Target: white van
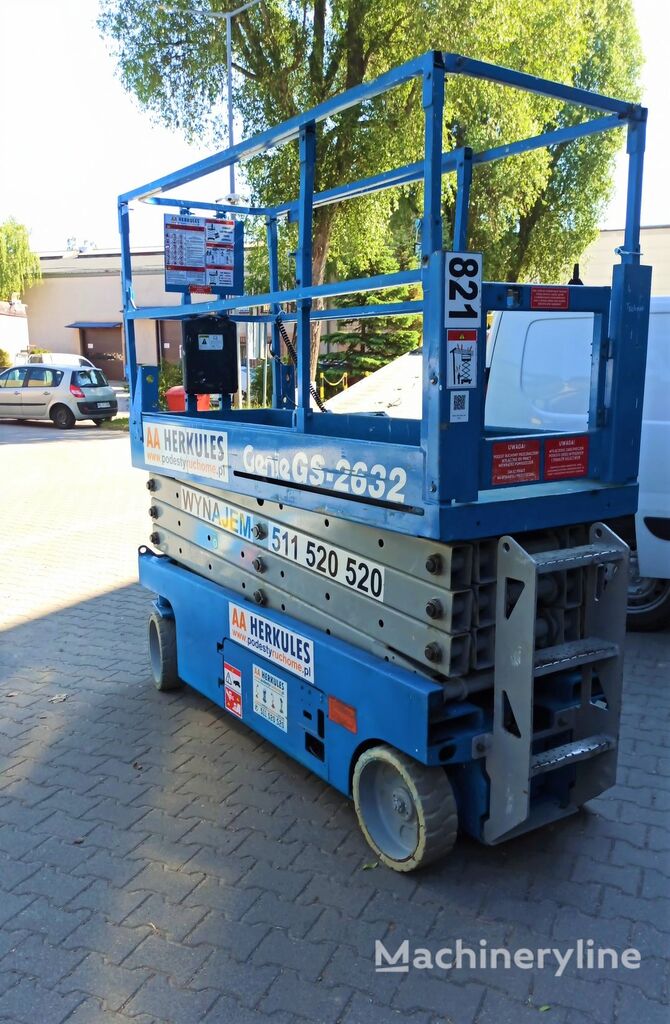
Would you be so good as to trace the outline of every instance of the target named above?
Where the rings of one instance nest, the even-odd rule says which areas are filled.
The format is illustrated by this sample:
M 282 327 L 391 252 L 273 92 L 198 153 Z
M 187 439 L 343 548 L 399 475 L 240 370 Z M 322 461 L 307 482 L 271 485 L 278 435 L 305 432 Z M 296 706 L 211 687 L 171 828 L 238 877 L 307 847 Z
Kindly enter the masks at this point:
M 87 358 L 78 354 L 70 353 L 61 353 L 46 351 L 36 352 L 34 351 L 24 350 L 18 353 L 13 365 L 18 365 L 28 363 L 36 363 L 41 365 L 50 364 L 57 365 L 61 367 L 67 366 L 72 367 L 82 367 L 95 369 L 94 364 Z
M 489 372 L 486 406 L 486 427 L 579 431 L 586 428 L 589 397 L 593 319 L 591 314 L 510 311 L 496 314 L 486 347 Z M 639 505 L 637 515 L 611 524 L 631 546 L 631 574 L 629 590 L 629 627 L 635 629 L 658 629 L 670 622 L 670 297 L 658 297 L 651 300 L 639 473 Z

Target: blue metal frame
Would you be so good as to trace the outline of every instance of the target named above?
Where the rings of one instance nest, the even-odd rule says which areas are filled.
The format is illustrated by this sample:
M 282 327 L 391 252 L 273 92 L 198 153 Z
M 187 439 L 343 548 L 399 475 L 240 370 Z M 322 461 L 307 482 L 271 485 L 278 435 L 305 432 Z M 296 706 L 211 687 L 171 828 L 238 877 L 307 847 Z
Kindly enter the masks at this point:
M 640 210 L 646 112 L 641 106 L 437 50 L 428 53 L 253 138 L 119 197 L 123 300 L 128 372 L 132 394 L 131 442 L 134 465 L 196 481 L 199 475 L 147 463 L 144 446 L 145 428 L 162 423 L 193 431 L 215 429 L 225 436 L 230 464 L 226 489 L 323 510 L 333 514 L 410 533 L 449 540 L 607 517 L 635 511 L 651 268 L 640 266 Z M 625 238 L 611 288 L 566 288 L 568 308 L 595 313 L 594 356 L 588 436 L 588 473 L 575 479 L 543 480 L 548 434 L 514 435 L 514 439 L 539 443 L 539 479 L 495 487 L 492 480 L 493 446 L 507 441 L 484 431 L 484 326 L 480 330 L 477 386 L 470 391 L 470 420 L 450 423 L 444 328 L 445 260 L 441 214 L 441 180 L 444 173 L 456 172 L 457 188 L 453 250 L 466 251 L 470 186 L 473 166 L 620 127 L 627 126 L 629 170 Z M 265 218 L 271 290 L 263 295 L 230 296 L 197 303 L 197 313 L 229 311 L 235 320 L 273 322 L 278 315 L 297 323 L 297 401 L 289 368 L 273 362 L 273 409 L 197 413 L 190 402 L 185 416 L 158 414 L 153 381 L 156 367 L 137 367 L 134 325 L 137 319 L 183 318 L 194 314 L 188 298 L 180 305 L 137 308 L 133 297 L 128 205 L 136 199 L 162 206 Z M 341 309 L 313 310 L 312 300 L 420 283 L 424 294 L 420 300 L 349 309 L 347 316 L 423 315 L 423 410 L 421 422 L 365 416 L 336 416 L 311 409 L 309 373 L 310 322 L 341 318 Z M 315 208 L 421 179 L 425 185 L 419 269 L 315 286 L 311 279 L 312 216 Z M 420 77 L 425 129 L 424 160 L 314 195 L 316 123 Z M 484 79 L 596 110 L 600 117 L 476 154 L 466 147 L 443 153 L 442 136 L 445 78 L 457 74 Z M 192 202 L 163 195 L 199 177 L 297 138 L 300 156 L 300 197 L 272 208 Z M 276 229 L 280 218 L 297 221 L 296 287 L 280 291 Z M 532 307 L 532 288 L 487 282 L 484 287 L 483 311 Z M 307 478 L 280 469 L 304 458 L 321 469 Z M 246 306 L 269 305 L 271 312 L 257 317 L 234 312 Z M 250 447 L 268 472 L 249 471 L 246 455 Z M 279 333 L 273 324 L 273 351 L 279 353 Z

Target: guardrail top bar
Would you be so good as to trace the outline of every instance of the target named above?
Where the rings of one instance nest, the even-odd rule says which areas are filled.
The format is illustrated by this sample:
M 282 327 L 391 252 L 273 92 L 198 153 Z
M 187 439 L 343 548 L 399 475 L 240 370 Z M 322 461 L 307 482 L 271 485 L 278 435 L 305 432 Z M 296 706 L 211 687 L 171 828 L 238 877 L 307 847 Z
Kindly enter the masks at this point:
M 119 204 L 125 204 L 136 199 L 147 200 L 161 193 L 188 183 L 245 158 L 249 158 L 298 138 L 302 126 L 324 120 L 352 107 L 375 98 L 384 92 L 407 82 L 425 72 L 429 63 L 437 63 L 449 73 L 478 78 L 608 113 L 628 121 L 645 121 L 647 112 L 644 107 L 621 100 L 465 57 L 458 54 L 430 51 L 393 69 L 370 82 L 361 84 L 322 103 L 309 110 L 234 146 L 119 196 Z M 273 211 L 257 208 L 244 208 L 247 213 L 286 213 L 295 204 L 282 204 Z M 397 181 L 398 171 L 389 171 L 389 187 L 413 178 Z M 614 126 L 601 123 L 593 122 L 593 131 L 601 131 Z M 415 165 L 409 165 L 404 171 L 415 172 Z M 499 156 L 512 155 L 501 152 L 505 147 L 498 147 Z M 331 199 L 325 193 L 321 203 Z M 478 154 L 479 163 L 487 154 Z

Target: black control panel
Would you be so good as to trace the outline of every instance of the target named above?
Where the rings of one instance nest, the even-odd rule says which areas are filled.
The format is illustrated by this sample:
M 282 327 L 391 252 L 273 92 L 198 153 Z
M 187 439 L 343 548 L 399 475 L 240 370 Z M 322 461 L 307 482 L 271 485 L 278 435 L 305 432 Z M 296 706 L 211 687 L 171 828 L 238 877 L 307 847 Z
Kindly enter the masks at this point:
M 205 394 L 232 394 L 238 391 L 236 325 L 226 316 L 201 316 L 183 321 L 182 334 L 183 367 L 185 392 L 190 395 Z

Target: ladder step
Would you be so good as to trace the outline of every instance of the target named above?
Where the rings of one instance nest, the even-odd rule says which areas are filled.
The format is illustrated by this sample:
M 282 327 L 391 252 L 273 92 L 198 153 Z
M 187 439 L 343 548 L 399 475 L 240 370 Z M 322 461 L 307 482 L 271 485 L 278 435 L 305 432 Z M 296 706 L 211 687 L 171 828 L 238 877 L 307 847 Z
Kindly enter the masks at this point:
M 538 573 L 547 573 L 580 568 L 595 564 L 609 563 L 623 560 L 625 556 L 625 551 L 618 547 L 599 544 L 589 544 L 565 549 L 560 549 L 534 553 L 531 556 L 537 568 Z
M 562 670 L 576 668 L 582 665 L 595 663 L 614 658 L 619 655 L 619 648 L 617 644 L 594 637 L 589 637 L 541 649 L 535 652 L 534 667 L 534 677 L 539 677 Z
M 574 763 L 592 758 L 615 747 L 615 741 L 612 737 L 605 735 L 596 735 L 585 739 L 565 744 L 534 755 L 531 759 L 530 772 L 531 777 Z

